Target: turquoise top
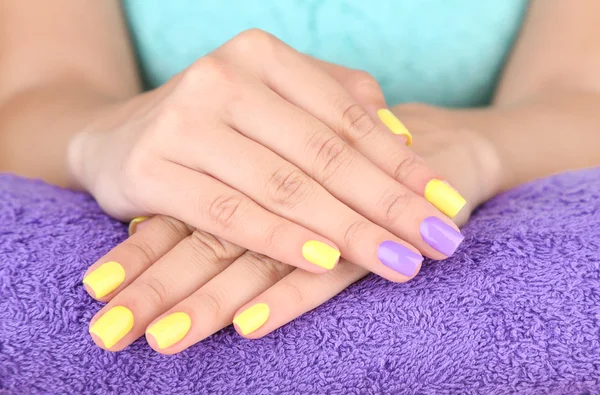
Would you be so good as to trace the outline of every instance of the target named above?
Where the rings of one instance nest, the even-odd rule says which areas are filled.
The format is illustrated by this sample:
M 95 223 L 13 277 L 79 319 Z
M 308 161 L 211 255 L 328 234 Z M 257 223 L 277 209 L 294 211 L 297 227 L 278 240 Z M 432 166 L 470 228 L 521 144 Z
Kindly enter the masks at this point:
M 368 71 L 378 79 L 390 105 L 403 102 L 416 101 L 448 106 L 480 106 L 489 102 L 499 75 L 519 30 L 527 4 L 525 0 L 224 0 L 124 0 L 124 8 L 139 57 L 140 64 L 148 87 L 158 86 L 202 56 L 208 53 L 245 29 L 255 27 L 268 31 L 298 50 L 316 57 L 343 65 Z

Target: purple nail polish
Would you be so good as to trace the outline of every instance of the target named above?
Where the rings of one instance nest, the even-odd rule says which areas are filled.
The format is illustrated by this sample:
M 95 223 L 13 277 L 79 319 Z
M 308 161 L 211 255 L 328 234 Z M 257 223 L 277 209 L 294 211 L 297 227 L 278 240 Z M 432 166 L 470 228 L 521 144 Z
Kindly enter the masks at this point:
M 455 252 L 457 248 L 464 239 L 463 235 L 437 217 L 428 217 L 420 224 L 420 232 L 422 237 L 425 242 L 438 251 L 447 256 L 451 256 Z
M 388 240 L 381 243 L 378 248 L 378 257 L 384 265 L 406 276 L 412 276 L 415 272 L 420 264 L 423 260 L 423 257 L 404 246 L 393 241 Z

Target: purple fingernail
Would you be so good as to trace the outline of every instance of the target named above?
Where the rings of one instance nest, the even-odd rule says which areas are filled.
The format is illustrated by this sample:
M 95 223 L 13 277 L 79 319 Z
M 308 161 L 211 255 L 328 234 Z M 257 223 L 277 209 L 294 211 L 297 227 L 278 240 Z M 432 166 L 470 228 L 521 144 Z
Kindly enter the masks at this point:
M 423 257 L 404 246 L 393 241 L 384 241 L 379 245 L 377 253 L 380 260 L 384 265 L 406 276 L 412 276 L 415 272 L 423 260 Z
M 463 235 L 437 217 L 428 217 L 420 224 L 420 232 L 422 237 L 425 242 L 438 251 L 447 256 L 451 256 L 456 250 L 460 244 L 464 239 Z

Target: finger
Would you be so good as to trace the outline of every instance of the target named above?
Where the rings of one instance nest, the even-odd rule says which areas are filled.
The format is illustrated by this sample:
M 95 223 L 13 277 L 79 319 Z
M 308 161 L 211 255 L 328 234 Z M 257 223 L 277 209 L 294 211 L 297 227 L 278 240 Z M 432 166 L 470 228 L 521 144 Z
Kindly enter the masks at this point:
M 362 71 L 341 66 L 305 55 L 308 61 L 312 62 L 318 67 L 322 69 L 343 86 L 348 92 L 371 116 L 374 120 L 378 120 L 395 135 L 407 146 L 412 146 L 413 136 L 402 122 L 389 116 L 387 104 L 382 90 L 377 82 L 369 73 Z
M 340 228 L 333 229 L 336 214 L 342 219 L 354 218 L 352 222 L 369 220 L 383 228 L 378 230 L 382 240 L 402 240 L 432 259 L 443 259 L 453 254 L 463 238 L 456 225 L 425 200 L 402 185 L 372 163 L 319 121 L 282 99 L 272 91 L 258 85 L 246 100 L 241 100 L 228 111 L 229 121 L 233 127 L 254 141 L 239 137 L 232 133 L 221 132 L 207 144 L 191 144 L 177 150 L 178 156 L 195 169 L 203 169 L 216 178 L 238 189 L 274 213 L 281 215 L 328 238 L 338 245 L 346 258 L 376 272 L 375 262 L 369 263 L 366 249 L 361 255 L 352 255 L 351 247 L 340 238 Z M 233 157 L 238 161 L 227 166 L 213 158 Z M 329 228 L 318 227 L 317 221 L 322 223 Z M 375 226 L 371 225 L 372 232 L 376 232 Z M 263 122 L 268 115 L 269 123 Z
M 244 252 L 243 248 L 215 237 L 205 232 L 195 231 L 192 235 L 188 236 L 144 272 L 127 287 L 120 292 L 102 309 L 97 313 L 90 323 L 90 332 L 96 344 L 105 349 L 113 351 L 121 350 L 143 334 L 147 325 L 155 318 L 208 282 Z
M 210 176 L 170 162 L 166 162 L 156 170 L 156 180 L 173 180 L 167 186 L 163 183 L 155 185 L 156 191 L 148 194 L 153 197 L 148 211 L 155 212 L 179 218 L 185 222 L 250 250 L 269 256 L 277 260 L 305 270 L 320 273 L 330 270 L 336 265 L 341 253 L 334 243 L 311 230 L 264 209 L 246 195 L 244 189 L 232 188 Z M 230 163 L 226 168 L 241 173 L 247 170 Z M 236 157 L 237 145 L 230 147 L 230 153 L 221 157 Z M 216 150 L 211 149 L 211 155 L 220 155 Z M 169 195 L 164 193 L 165 188 L 170 191 Z M 256 179 L 249 174 L 249 180 Z M 250 192 L 257 187 L 253 184 Z M 183 146 L 181 155 L 185 154 Z
M 254 339 L 265 335 L 324 303 L 352 284 L 368 274 L 367 270 L 342 259 L 335 270 L 321 275 L 316 275 L 300 270 L 295 270 L 238 310 L 233 321 L 235 328 L 242 336 Z
M 462 196 L 445 182 L 445 177 L 430 162 L 415 154 L 406 156 L 404 149 L 399 151 L 395 145 L 381 145 L 377 137 L 366 141 L 359 141 L 353 145 L 376 165 L 399 181 L 405 183 L 414 191 L 422 195 L 447 216 L 454 219 L 467 204 Z M 367 73 L 359 70 L 354 70 L 311 58 L 313 62 L 318 64 L 344 86 L 352 97 L 369 113 L 376 123 L 381 123 L 395 135 L 400 138 L 405 140 L 407 146 L 411 146 L 414 138 L 403 123 L 398 118 L 395 113 L 388 109 L 382 92 L 376 80 Z M 421 182 L 410 183 L 414 180 L 425 180 L 425 183 Z M 341 133 L 342 137 L 349 135 Z M 345 138 L 351 143 L 351 139 Z M 417 149 L 410 152 L 418 152 Z
M 346 258 L 391 281 L 404 282 L 415 276 L 423 259 L 416 248 L 409 243 L 370 221 L 339 201 L 320 185 L 296 167 L 266 148 L 232 131 L 229 133 L 222 131 L 219 139 L 203 146 L 199 144 L 188 144 L 179 150 L 179 158 L 193 169 L 204 170 L 216 178 L 233 187 L 273 213 L 313 231 L 332 241 Z M 297 264 L 284 255 L 276 256 L 266 248 L 259 249 L 232 238 L 245 230 L 241 229 L 225 234 L 210 228 L 210 232 L 285 263 Z M 177 191 L 176 195 L 193 196 L 209 191 L 214 194 L 214 188 L 202 186 L 201 191 L 196 191 L 201 182 L 186 181 L 176 187 L 191 188 L 195 191 Z M 221 162 L 210 159 L 210 155 L 219 158 L 236 158 L 236 163 L 228 162 L 228 166 Z M 169 214 L 195 224 L 183 216 L 186 212 L 178 213 L 170 212 Z M 261 231 L 254 231 L 249 237 L 259 236 L 261 240 L 266 240 Z M 354 189 L 363 196 L 372 196 L 369 190 L 363 191 Z M 284 239 L 276 243 L 269 243 L 272 247 L 288 242 Z M 390 178 L 389 183 L 398 188 L 403 187 Z M 248 211 L 249 206 L 236 211 L 240 215 Z M 286 232 L 278 232 L 288 238 L 295 236 Z M 365 200 L 371 205 L 377 205 L 377 200 Z M 253 228 L 266 225 L 253 223 Z M 351 191 L 351 179 L 346 184 Z M 182 203 L 173 206 L 190 207 Z M 375 168 L 383 177 L 387 176 Z M 238 218 L 232 223 L 242 222 Z M 208 230 L 207 226 L 196 226 Z M 374 165 L 366 163 L 366 168 Z M 352 202 L 353 196 L 347 196 Z M 434 210 L 422 201 L 430 210 Z
M 436 172 L 431 169 L 415 154 L 399 142 L 394 134 L 405 129 L 400 121 L 386 108 L 372 109 L 393 133 L 382 130 L 365 108 L 354 99 L 343 86 L 322 69 L 307 61 L 304 56 L 267 33 L 253 30 L 228 43 L 216 52 L 215 56 L 225 56 L 230 60 L 253 70 L 256 77 L 260 78 L 283 98 L 314 116 L 355 147 L 371 161 L 417 194 L 423 196 L 447 216 L 454 217 L 465 204 L 465 200 L 453 189 L 441 182 Z M 379 90 L 378 82 L 364 72 L 359 83 L 362 90 Z M 258 59 L 255 55 L 257 50 L 263 55 Z M 249 42 L 253 44 L 250 51 Z M 292 74 L 296 78 L 288 78 Z
M 182 223 L 172 218 L 163 216 L 157 216 L 147 220 L 137 232 L 111 250 L 88 268 L 83 280 L 86 291 L 94 298 L 101 301 L 108 301 L 176 245 L 192 232 Z
M 146 337 L 151 347 L 157 351 L 166 354 L 177 353 L 202 340 L 231 324 L 235 311 L 292 271 L 293 267 L 283 264 L 265 256 L 251 252 L 247 252 L 222 272 L 187 298 L 170 309 L 151 323 L 146 332 Z

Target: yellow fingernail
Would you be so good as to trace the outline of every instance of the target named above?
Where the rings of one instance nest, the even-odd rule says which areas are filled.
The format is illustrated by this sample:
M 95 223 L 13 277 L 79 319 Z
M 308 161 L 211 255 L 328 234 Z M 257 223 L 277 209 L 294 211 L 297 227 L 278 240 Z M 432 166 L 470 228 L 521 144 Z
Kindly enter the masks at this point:
M 138 224 L 148 219 L 149 219 L 149 217 L 145 217 L 144 216 L 140 217 L 137 217 L 131 220 L 131 221 L 129 224 L 128 232 L 130 236 L 134 234 L 137 228 Z
M 393 134 L 405 136 L 406 140 L 406 145 L 409 146 L 412 144 L 413 139 L 411 134 L 404 125 L 390 110 L 386 109 L 379 109 L 377 113 L 381 121 L 390 129 Z
M 425 188 L 425 198 L 443 213 L 450 218 L 454 218 L 466 203 L 465 199 L 453 188 L 446 183 L 438 179 L 433 179 L 428 182 Z
M 134 321 L 133 313 L 125 307 L 121 306 L 116 306 L 108 311 L 98 319 L 90 329 L 89 333 L 94 334 L 100 338 L 106 348 L 110 348 L 116 344 L 120 340 L 132 329 Z
M 262 326 L 268 319 L 270 310 L 267 304 L 263 303 L 259 303 L 252 306 L 245 310 L 234 318 L 233 322 L 241 331 L 244 336 L 256 330 Z
M 191 319 L 188 314 L 181 312 L 176 312 L 165 317 L 154 324 L 147 330 L 147 334 L 152 335 L 158 344 L 159 348 L 164 349 L 173 345 L 181 340 L 188 332 L 191 326 Z
M 306 260 L 320 267 L 330 270 L 335 266 L 338 261 L 341 254 L 338 250 L 326 244 L 319 241 L 312 240 L 305 243 L 302 248 L 302 254 Z
M 123 268 L 119 263 L 111 261 L 103 264 L 90 273 L 83 279 L 83 283 L 89 286 L 94 292 L 96 298 L 101 298 L 109 294 L 121 285 L 125 278 L 125 272 Z

